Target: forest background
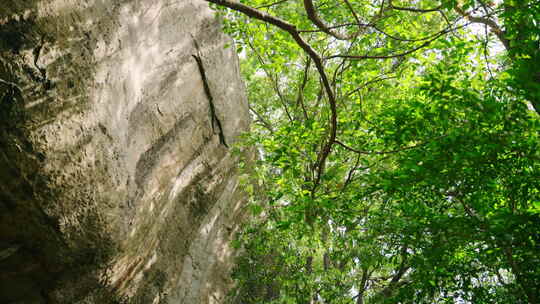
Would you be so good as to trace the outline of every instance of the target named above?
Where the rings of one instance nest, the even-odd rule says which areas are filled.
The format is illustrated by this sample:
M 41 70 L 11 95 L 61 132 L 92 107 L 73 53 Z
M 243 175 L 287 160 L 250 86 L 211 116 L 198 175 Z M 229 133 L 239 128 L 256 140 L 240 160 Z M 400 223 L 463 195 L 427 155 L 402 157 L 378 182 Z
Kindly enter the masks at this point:
M 540 0 L 507 0 L 496 2 L 485 0 L 385 0 L 367 1 L 345 0 L 245 0 L 209 0 L 220 13 L 242 56 L 242 70 L 247 86 L 254 126 L 242 143 L 257 150 L 258 161 L 245 163 L 243 177 L 252 201 L 248 207 L 254 215 L 235 243 L 242 251 L 235 273 L 236 288 L 229 300 L 239 303 L 539 303 L 540 299 Z

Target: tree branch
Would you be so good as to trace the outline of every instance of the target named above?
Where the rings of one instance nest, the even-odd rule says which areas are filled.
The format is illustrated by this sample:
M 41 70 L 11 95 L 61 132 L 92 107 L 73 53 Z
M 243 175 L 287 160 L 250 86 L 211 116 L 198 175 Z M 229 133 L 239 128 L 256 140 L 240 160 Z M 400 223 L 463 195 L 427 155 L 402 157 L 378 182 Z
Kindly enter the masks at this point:
M 304 116 L 304 119 L 307 120 L 309 119 L 304 102 L 304 90 L 308 80 L 309 69 L 311 65 L 311 58 L 309 57 L 307 58 L 305 67 L 301 84 L 298 91 L 297 102 L 297 106 L 300 105 Z
M 353 16 L 359 26 L 362 24 L 356 12 L 351 4 L 348 0 L 343 0 L 347 6 L 349 10 Z
M 346 149 L 352 152 L 354 152 L 359 154 L 374 155 L 372 154 L 378 155 L 391 154 L 401 152 L 407 150 L 418 148 L 427 144 L 431 142 L 429 141 L 423 142 L 418 144 L 393 150 L 385 151 L 369 151 L 359 150 L 351 147 L 347 145 L 336 139 L 335 142 L 336 143 Z M 447 135 L 443 135 L 436 138 L 434 139 L 439 139 Z
M 495 21 L 487 17 L 478 17 L 472 16 L 469 12 L 465 12 L 463 9 L 456 5 L 455 9 L 458 13 L 464 17 L 472 23 L 476 23 L 483 24 L 489 27 L 491 30 L 498 38 L 504 46 L 506 50 L 509 50 L 510 48 L 509 40 L 505 37 L 505 33 L 499 26 Z
M 351 96 L 351 95 L 372 84 L 375 83 L 391 79 L 394 79 L 398 77 L 396 76 L 390 76 L 386 77 L 377 77 L 373 79 L 368 81 L 360 86 L 351 91 L 346 94 L 346 96 Z
M 435 8 L 427 9 L 423 9 L 407 7 L 402 7 L 394 6 L 391 0 L 388 1 L 389 8 L 402 11 L 407 11 L 411 12 L 422 13 L 434 12 L 439 11 L 442 7 L 443 6 L 439 6 Z
M 330 153 L 336 137 L 337 131 L 337 111 L 336 100 L 325 71 L 322 59 L 317 53 L 301 36 L 295 25 L 292 24 L 279 18 L 232 0 L 206 0 L 206 1 L 235 10 L 248 16 L 271 24 L 289 33 L 296 42 L 312 59 L 318 71 L 326 93 L 331 111 L 329 136 L 318 156 L 318 165 L 317 176 L 313 187 L 313 191 L 318 187 L 322 175 L 324 171 L 326 160 Z
M 264 119 L 264 117 L 250 105 L 249 106 L 249 110 L 253 112 L 258 119 L 258 121 L 260 121 L 262 126 L 263 126 L 268 130 L 269 130 L 272 135 L 274 132 L 274 131 L 271 124 Z
M 418 46 L 414 48 L 404 52 L 395 54 L 383 55 L 347 55 L 339 54 L 330 56 L 325 58 L 326 59 L 339 58 L 346 58 L 352 60 L 375 59 L 388 59 L 402 57 L 413 53 L 427 46 L 433 42 L 435 40 L 447 32 L 441 32 L 440 34 Z
M 277 1 L 266 5 L 261 5 L 263 6 L 256 7 L 256 9 L 268 8 L 272 6 L 277 5 L 288 1 L 290 0 L 279 0 L 281 1 Z
M 280 101 L 290 122 L 294 121 L 293 120 L 292 116 L 290 115 L 290 111 L 288 110 L 287 101 L 281 92 L 279 85 L 278 79 L 269 71 L 265 68 L 266 63 L 258 51 L 253 45 L 249 39 L 244 35 L 246 41 L 247 41 L 248 45 L 250 48 L 255 54 L 257 58 L 257 59 L 261 65 L 263 70 L 272 83 Z
M 320 30 L 333 37 L 340 40 L 349 40 L 357 36 L 360 31 L 355 32 L 353 35 L 343 35 L 337 32 L 331 30 L 318 15 L 316 10 L 313 4 L 312 0 L 304 0 L 304 7 L 308 17 Z M 360 24 L 360 22 L 357 23 Z

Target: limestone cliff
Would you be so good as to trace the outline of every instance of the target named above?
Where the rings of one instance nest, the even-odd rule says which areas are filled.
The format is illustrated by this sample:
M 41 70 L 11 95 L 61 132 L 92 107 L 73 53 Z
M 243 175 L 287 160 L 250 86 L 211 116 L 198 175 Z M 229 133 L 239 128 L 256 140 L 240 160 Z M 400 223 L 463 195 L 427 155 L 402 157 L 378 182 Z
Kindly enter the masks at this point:
M 203 0 L 3 0 L 0 6 L 0 303 L 221 303 L 230 280 L 228 276 L 231 256 L 229 241 L 236 227 L 243 199 L 235 174 L 236 158 L 230 152 L 237 136 L 248 127 L 247 106 L 234 49 L 225 47 L 231 41 L 221 33 L 219 23 Z

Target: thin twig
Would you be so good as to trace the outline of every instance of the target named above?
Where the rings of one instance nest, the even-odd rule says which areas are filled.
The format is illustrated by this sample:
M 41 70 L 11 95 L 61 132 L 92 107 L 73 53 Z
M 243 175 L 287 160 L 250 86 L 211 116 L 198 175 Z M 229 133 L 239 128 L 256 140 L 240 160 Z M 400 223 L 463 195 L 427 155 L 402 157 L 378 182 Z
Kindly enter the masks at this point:
M 252 111 L 264 127 L 269 130 L 269 131 L 272 135 L 274 132 L 272 125 L 257 111 L 250 105 L 248 106 L 251 112 Z
M 333 37 L 340 40 L 349 40 L 357 36 L 360 31 L 355 32 L 353 35 L 343 35 L 331 30 L 318 15 L 316 10 L 313 4 L 312 0 L 304 0 L 304 7 L 307 14 L 308 19 L 310 19 L 320 30 Z
M 354 152 L 360 154 L 372 155 L 374 154 L 378 155 L 391 154 L 401 152 L 407 150 L 418 148 L 426 145 L 432 142 L 433 141 L 428 141 L 413 145 L 393 150 L 385 151 L 368 151 L 356 149 L 351 147 L 336 139 L 335 142 L 336 143 L 346 149 L 352 152 Z M 437 140 L 441 138 L 446 136 L 445 134 L 434 139 L 435 140 Z
M 265 5 L 263 5 L 255 8 L 257 9 L 268 8 L 272 6 L 277 5 L 288 1 L 290 0 L 279 0 L 281 1 L 276 1 L 276 2 Z
M 301 84 L 298 91 L 297 104 L 297 105 L 300 104 L 304 117 L 306 121 L 309 119 L 306 108 L 304 102 L 304 90 L 307 83 L 309 74 L 309 70 L 311 63 L 311 59 L 309 56 L 306 61 L 306 63 Z
M 504 46 L 506 50 L 510 50 L 510 45 L 509 41 L 505 36 L 506 34 L 495 21 L 486 16 L 480 17 L 472 16 L 470 12 L 466 12 L 456 4 L 455 9 L 459 14 L 463 16 L 471 22 L 474 23 L 478 23 L 483 24 L 488 26 L 491 30 L 498 38 Z
M 392 9 L 403 11 L 406 11 L 418 13 L 424 13 L 435 12 L 441 10 L 442 6 L 439 6 L 435 8 L 426 9 L 422 9 L 410 7 L 402 7 L 394 6 L 392 2 L 392 0 L 389 0 L 389 7 Z

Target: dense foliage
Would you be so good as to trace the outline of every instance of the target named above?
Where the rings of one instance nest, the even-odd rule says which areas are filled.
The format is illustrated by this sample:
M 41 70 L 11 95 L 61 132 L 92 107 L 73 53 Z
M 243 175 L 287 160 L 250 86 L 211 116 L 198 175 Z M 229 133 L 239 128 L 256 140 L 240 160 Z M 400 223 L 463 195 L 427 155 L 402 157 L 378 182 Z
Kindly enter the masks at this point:
M 246 188 L 252 195 L 253 220 L 240 235 L 237 244 L 243 250 L 235 274 L 238 286 L 230 300 L 237 303 L 538 303 L 540 297 L 540 74 L 540 0 L 506 0 L 499 3 L 476 0 L 363 1 L 259 0 L 241 1 L 211 0 L 225 16 L 228 30 L 244 58 L 242 64 L 255 125 L 242 144 L 255 147 L 260 159 L 245 171 Z

